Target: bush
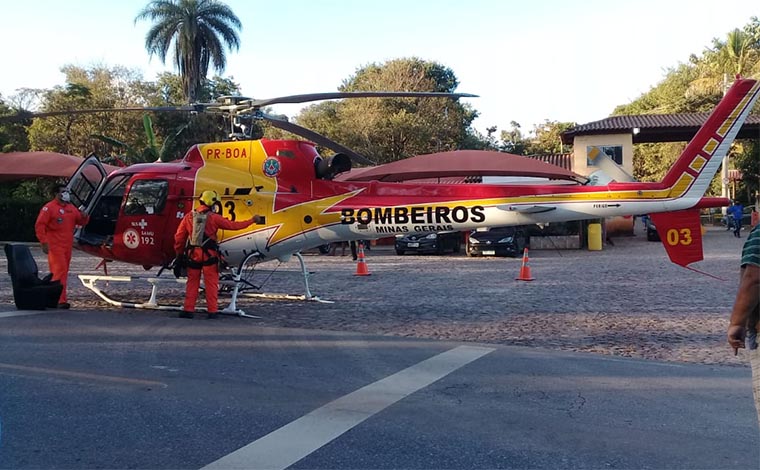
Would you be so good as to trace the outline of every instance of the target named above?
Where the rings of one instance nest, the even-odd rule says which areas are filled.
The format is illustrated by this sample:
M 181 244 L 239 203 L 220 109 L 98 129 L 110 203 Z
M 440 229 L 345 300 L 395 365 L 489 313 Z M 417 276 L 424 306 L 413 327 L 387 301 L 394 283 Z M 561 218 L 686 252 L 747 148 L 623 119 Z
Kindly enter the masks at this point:
M 7 222 L 0 225 L 0 240 L 11 242 L 33 242 L 37 241 L 34 230 L 34 224 L 41 208 L 47 201 L 14 200 L 13 199 L 0 199 L 0 213 L 5 214 Z

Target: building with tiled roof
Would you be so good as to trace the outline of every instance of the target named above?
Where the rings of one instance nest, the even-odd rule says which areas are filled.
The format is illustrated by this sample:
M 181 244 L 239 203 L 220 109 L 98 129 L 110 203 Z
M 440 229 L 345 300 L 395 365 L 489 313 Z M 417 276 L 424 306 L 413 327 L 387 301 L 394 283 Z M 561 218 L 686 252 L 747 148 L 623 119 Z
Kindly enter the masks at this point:
M 603 153 L 607 155 L 628 174 L 633 174 L 633 144 L 646 143 L 679 142 L 689 142 L 709 116 L 709 112 L 677 114 L 627 115 L 613 116 L 600 120 L 578 125 L 563 133 L 561 137 L 564 144 L 573 144 L 573 162 L 572 171 L 585 176 L 592 174 L 597 170 L 597 156 Z M 760 116 L 753 115 L 749 117 L 737 135 L 738 139 L 755 138 L 760 137 Z M 728 179 L 742 177 L 737 173 L 729 173 Z
M 604 119 L 575 126 L 562 134 L 562 140 L 564 144 L 572 144 L 576 136 L 615 134 L 630 134 L 634 144 L 641 143 L 649 143 L 689 141 L 706 120 L 710 113 L 686 113 L 680 114 L 626 115 L 608 117 Z M 760 116 L 753 115 L 748 117 L 736 138 L 757 138 L 760 134 Z
M 569 171 L 573 171 L 573 165 L 574 161 L 572 153 L 566 153 L 562 154 L 554 154 L 532 155 L 526 157 L 542 161 L 565 169 Z

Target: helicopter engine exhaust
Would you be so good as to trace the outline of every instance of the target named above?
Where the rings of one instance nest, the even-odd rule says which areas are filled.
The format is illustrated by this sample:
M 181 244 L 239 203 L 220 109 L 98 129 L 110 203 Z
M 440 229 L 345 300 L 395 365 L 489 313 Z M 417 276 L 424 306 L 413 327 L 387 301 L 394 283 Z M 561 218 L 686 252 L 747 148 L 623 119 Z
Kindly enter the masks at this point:
M 342 153 L 338 153 L 327 159 L 318 159 L 315 163 L 315 167 L 316 175 L 318 179 L 332 180 L 337 175 L 351 170 L 352 166 L 351 158 L 347 155 Z

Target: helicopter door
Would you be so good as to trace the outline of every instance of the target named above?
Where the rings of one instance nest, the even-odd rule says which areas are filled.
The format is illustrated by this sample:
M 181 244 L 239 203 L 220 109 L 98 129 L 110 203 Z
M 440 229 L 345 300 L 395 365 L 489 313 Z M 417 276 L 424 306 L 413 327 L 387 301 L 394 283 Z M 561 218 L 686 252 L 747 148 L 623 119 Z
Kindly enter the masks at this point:
M 66 187 L 69 191 L 71 195 L 71 202 L 84 211 L 88 216 L 98 199 L 106 181 L 107 172 L 96 156 L 93 155 L 85 159 L 70 179 Z
M 167 219 L 174 216 L 176 209 L 176 202 L 169 203 L 168 199 L 170 178 L 163 176 L 159 178 L 132 179 L 127 192 L 116 227 L 116 233 L 121 235 L 114 236 L 114 249 L 128 253 L 130 258 L 137 264 L 151 265 L 155 264 L 155 259 L 161 259 L 166 239 L 173 241 L 173 232 L 165 234 Z

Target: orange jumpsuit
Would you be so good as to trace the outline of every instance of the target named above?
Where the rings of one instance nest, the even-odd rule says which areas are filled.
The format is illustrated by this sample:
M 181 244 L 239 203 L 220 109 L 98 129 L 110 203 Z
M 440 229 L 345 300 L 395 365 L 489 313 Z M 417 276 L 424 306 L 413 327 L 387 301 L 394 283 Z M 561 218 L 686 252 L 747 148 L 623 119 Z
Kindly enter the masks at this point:
M 72 203 L 62 203 L 56 198 L 42 207 L 35 224 L 35 230 L 36 236 L 40 242 L 48 244 L 48 257 L 49 269 L 53 275 L 51 280 L 59 280 L 63 287 L 58 303 L 67 303 L 67 278 L 72 254 L 74 229 L 78 225 L 85 225 L 90 218 L 81 212 Z
M 193 312 L 196 304 L 200 282 L 201 270 L 205 283 L 205 294 L 208 314 L 218 313 L 218 262 L 210 265 L 205 265 L 201 268 L 194 268 L 188 267 L 187 274 L 186 295 L 183 310 L 187 312 Z M 205 235 L 216 242 L 218 229 L 233 230 L 239 230 L 247 227 L 252 224 L 253 220 L 231 221 L 214 212 L 209 212 L 204 231 Z M 179 256 L 184 252 L 186 244 L 193 227 L 192 210 L 182 220 L 175 234 L 174 251 Z M 188 254 L 189 258 L 196 262 L 204 262 L 211 257 L 220 256 L 216 250 L 205 250 L 199 247 L 194 247 Z M 210 211 L 209 207 L 201 205 L 195 210 L 199 212 Z

